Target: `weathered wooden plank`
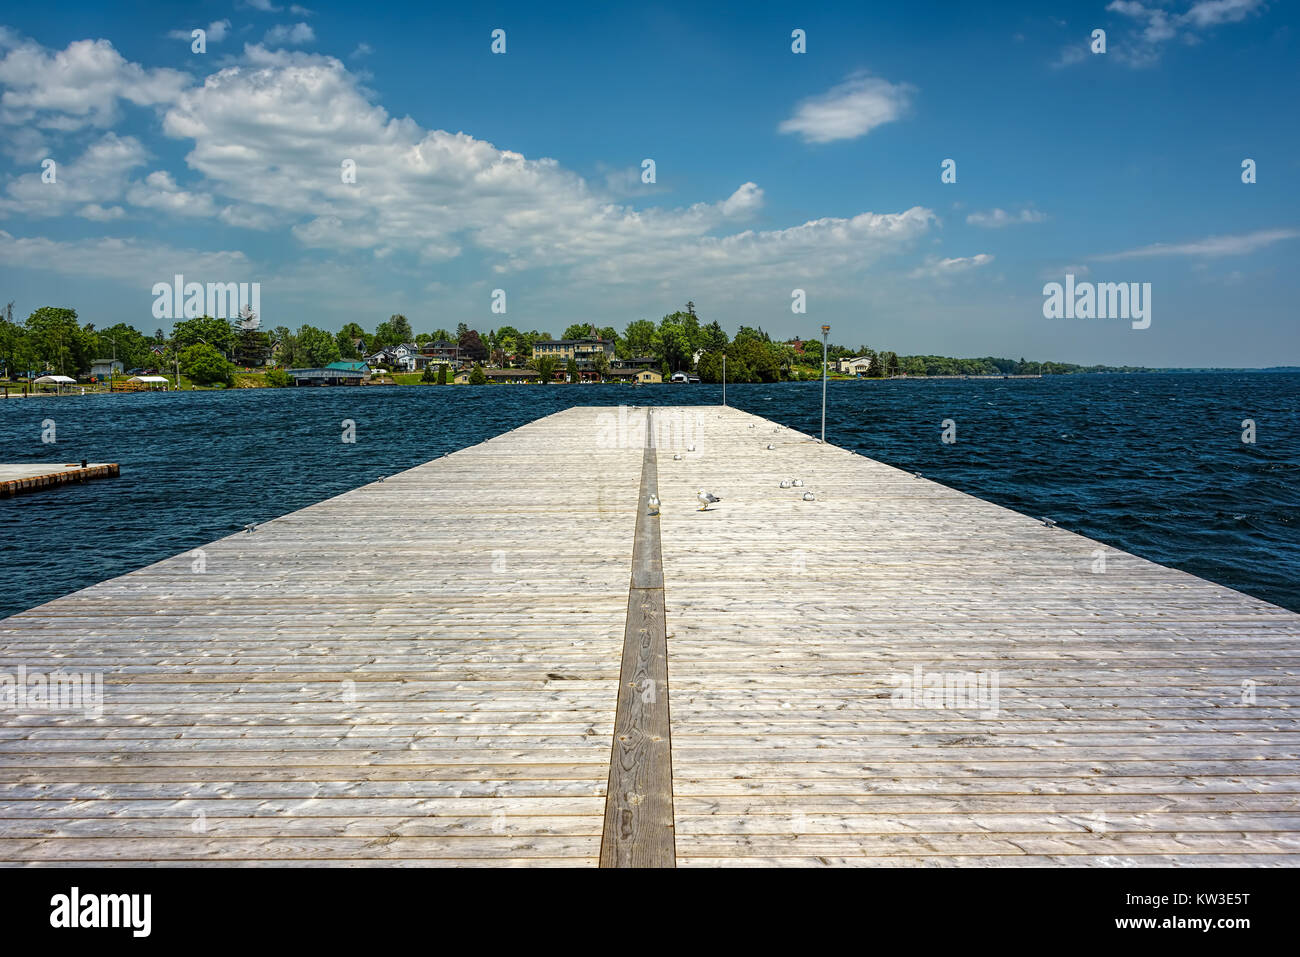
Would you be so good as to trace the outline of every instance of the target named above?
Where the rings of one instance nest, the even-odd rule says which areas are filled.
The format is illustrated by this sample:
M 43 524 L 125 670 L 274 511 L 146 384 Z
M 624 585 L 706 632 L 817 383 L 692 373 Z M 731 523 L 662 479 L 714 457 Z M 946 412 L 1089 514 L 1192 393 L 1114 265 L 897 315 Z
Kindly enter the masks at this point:
M 664 587 L 658 519 L 648 504 L 658 491 L 656 454 L 652 445 L 653 413 L 647 413 L 646 441 L 638 499 L 635 538 L 620 679 L 612 745 L 600 861 L 602 867 L 675 867 L 674 823 Z

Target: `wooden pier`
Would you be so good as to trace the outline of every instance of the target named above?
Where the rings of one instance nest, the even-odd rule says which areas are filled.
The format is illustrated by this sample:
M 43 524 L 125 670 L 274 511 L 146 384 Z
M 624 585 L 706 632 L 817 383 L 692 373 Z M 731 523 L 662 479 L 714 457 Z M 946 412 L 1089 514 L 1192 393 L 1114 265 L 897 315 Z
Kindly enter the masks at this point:
M 702 407 L 643 410 L 571 408 L 472 447 L 0 621 L 0 864 L 817 865 L 1298 865 L 1300 857 L 1300 615 L 1169 569 L 730 408 Z M 102 711 L 6 710 L 4 677 L 22 667 L 30 675 L 103 673 Z M 699 512 L 701 487 L 723 501 Z M 663 501 L 657 517 L 646 506 L 651 490 Z
M 46 463 L 27 464 L 0 464 L 0 498 L 11 497 L 19 494 L 51 488 L 70 483 L 79 483 L 94 479 L 119 476 L 120 472 L 118 463 L 74 463 L 57 466 Z

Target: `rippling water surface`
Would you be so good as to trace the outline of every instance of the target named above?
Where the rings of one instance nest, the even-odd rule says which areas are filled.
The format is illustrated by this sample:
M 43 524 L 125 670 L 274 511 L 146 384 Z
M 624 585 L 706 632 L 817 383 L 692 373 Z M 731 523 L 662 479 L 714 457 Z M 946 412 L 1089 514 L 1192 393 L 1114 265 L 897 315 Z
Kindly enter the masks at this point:
M 838 381 L 829 384 L 827 440 L 1034 516 L 1049 516 L 1073 531 L 1300 611 L 1300 373 L 1192 373 L 1052 377 L 1033 380 Z M 717 403 L 717 386 L 397 387 L 265 390 L 0 401 L 0 462 L 116 461 L 122 477 L 0 500 L 0 617 L 228 535 L 250 521 L 263 521 L 469 445 L 570 405 Z M 814 434 L 820 429 L 820 383 L 728 386 L 729 404 Z M 950 418 L 958 425 L 955 445 L 940 443 L 941 421 Z M 55 419 L 57 445 L 41 444 L 42 420 Z M 357 443 L 340 442 L 342 419 L 356 420 Z M 1257 422 L 1257 444 L 1241 442 L 1243 418 Z

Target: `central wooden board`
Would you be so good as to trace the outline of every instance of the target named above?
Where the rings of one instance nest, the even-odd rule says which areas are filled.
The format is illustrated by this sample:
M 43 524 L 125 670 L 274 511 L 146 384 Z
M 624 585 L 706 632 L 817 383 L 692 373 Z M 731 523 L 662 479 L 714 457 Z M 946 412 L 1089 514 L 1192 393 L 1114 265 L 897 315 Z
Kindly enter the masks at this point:
M 669 702 L 663 579 L 658 515 L 652 514 L 648 502 L 658 492 L 656 451 L 653 446 L 653 413 L 647 413 L 646 442 L 639 496 L 631 578 L 600 863 L 602 867 L 675 867 L 675 854 Z

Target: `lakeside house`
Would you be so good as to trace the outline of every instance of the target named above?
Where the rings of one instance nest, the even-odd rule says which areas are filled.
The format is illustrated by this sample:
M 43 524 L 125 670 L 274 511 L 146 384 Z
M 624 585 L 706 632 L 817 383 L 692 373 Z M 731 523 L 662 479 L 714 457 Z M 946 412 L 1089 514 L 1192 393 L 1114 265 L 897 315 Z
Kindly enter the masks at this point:
M 454 367 L 461 362 L 460 348 L 457 342 L 440 341 L 426 342 L 419 350 L 421 355 L 426 357 L 432 362 L 440 364 L 448 364 Z
M 382 348 L 365 357 L 365 362 L 372 367 L 384 367 L 393 371 L 410 372 L 420 371 L 430 362 L 431 357 L 422 353 L 419 346 L 412 342 Z
M 658 370 L 641 368 L 642 369 L 611 369 L 606 378 L 614 381 L 627 381 L 637 384 L 659 384 L 663 382 L 662 375 Z
M 872 361 L 867 357 L 855 357 L 853 358 L 837 360 L 836 371 L 841 374 L 856 375 L 868 375 Z
M 535 358 L 550 356 L 557 361 L 557 372 L 563 373 L 570 358 L 577 363 L 580 380 L 598 380 L 600 376 L 596 366 L 596 357 L 603 353 L 607 369 L 612 369 L 615 364 L 615 341 L 594 336 L 577 339 L 538 340 L 533 343 L 533 354 Z
M 121 360 L 113 359 L 95 359 L 91 361 L 90 375 L 99 378 L 108 378 L 112 375 L 124 373 L 124 365 Z

